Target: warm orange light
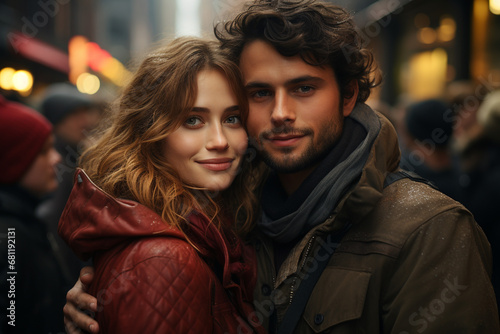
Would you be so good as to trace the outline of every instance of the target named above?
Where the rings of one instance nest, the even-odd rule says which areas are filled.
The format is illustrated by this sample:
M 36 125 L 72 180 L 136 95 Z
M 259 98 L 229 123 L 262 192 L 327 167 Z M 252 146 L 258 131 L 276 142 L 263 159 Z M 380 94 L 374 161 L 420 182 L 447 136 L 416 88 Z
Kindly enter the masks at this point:
M 79 91 L 83 93 L 92 95 L 93 94 L 97 93 L 100 87 L 100 81 L 98 77 L 92 74 L 88 73 L 84 73 L 78 77 L 76 86 Z
M 443 92 L 447 78 L 447 72 L 448 68 L 447 61 L 448 58 L 446 50 L 439 48 L 433 50 L 416 54 L 410 58 L 409 66 L 406 80 L 407 90 L 411 97 L 411 98 L 416 100 L 440 96 Z
M 89 42 L 88 44 L 87 42 L 88 58 L 88 64 L 91 69 L 95 71 L 99 71 L 103 70 L 103 68 L 107 60 L 111 58 L 111 55 L 106 51 L 100 48 L 98 44 L 93 42 Z
M 450 17 L 442 17 L 440 26 L 438 29 L 438 36 L 441 41 L 447 42 L 453 40 L 455 36 L 456 30 L 456 24 L 454 19 Z
M 490 0 L 489 3 L 489 8 L 491 12 L 492 13 L 496 15 L 500 15 L 500 0 Z
M 13 87 L 13 78 L 15 71 L 15 69 L 8 67 L 1 69 L 0 72 L 0 88 L 4 89 L 5 90 L 11 90 Z
M 31 89 L 33 85 L 33 78 L 32 74 L 28 71 L 24 70 L 19 70 L 14 73 L 12 80 L 13 89 L 18 91 L 21 92 L 29 92 Z
M 84 36 L 76 36 L 71 39 L 68 47 L 70 59 L 70 81 L 76 85 L 78 79 L 80 83 L 78 87 L 82 87 L 82 78 L 87 78 L 85 82 L 91 82 L 88 80 L 92 80 L 94 87 L 99 87 L 100 83 L 96 84 L 95 81 L 96 78 L 89 77 L 89 68 L 107 79 L 118 86 L 122 86 L 130 75 L 130 72 L 116 59 L 107 51 L 103 49 L 95 42 L 89 42 Z M 94 90 L 89 88 L 90 91 Z
M 437 34 L 435 30 L 434 29 L 429 27 L 425 27 L 425 28 L 420 29 L 418 36 L 419 41 L 424 44 L 431 44 L 435 42 L 437 38 Z
M 83 36 L 75 36 L 70 39 L 68 46 L 69 62 L 70 71 L 69 76 L 69 81 L 75 84 L 78 77 L 83 73 L 87 72 L 88 64 L 87 55 L 87 46 L 88 40 Z

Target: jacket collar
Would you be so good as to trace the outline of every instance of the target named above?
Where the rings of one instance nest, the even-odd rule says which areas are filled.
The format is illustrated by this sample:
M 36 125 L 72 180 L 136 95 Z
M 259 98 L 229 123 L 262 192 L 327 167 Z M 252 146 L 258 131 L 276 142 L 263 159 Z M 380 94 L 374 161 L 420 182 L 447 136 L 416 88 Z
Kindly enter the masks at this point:
M 374 143 L 381 130 L 381 121 L 371 109 L 365 104 L 357 104 L 349 117 L 350 119 L 339 140 L 338 145 L 333 147 L 331 152 L 318 167 L 323 168 L 323 176 L 320 180 L 316 180 L 316 184 L 303 201 L 294 206 L 292 212 L 280 217 L 268 216 L 269 210 L 264 210 L 259 226 L 263 232 L 277 242 L 288 243 L 306 233 L 326 220 L 333 212 L 347 192 L 357 183 L 361 176 L 373 149 Z
M 78 169 L 75 175 L 75 183 L 60 220 L 58 232 L 80 258 L 85 260 L 99 252 L 108 250 L 124 242 L 128 242 L 133 238 L 160 236 L 179 238 L 187 241 L 186 235 L 178 229 L 163 221 L 159 215 L 150 209 L 132 200 L 117 199 L 105 192 L 92 182 L 83 170 Z M 254 259 L 247 254 L 248 249 L 244 249 L 240 242 L 230 232 L 224 233 L 218 230 L 204 214 L 194 211 L 188 218 L 190 224 L 187 229 L 187 235 L 202 257 L 210 261 L 216 261 L 223 267 L 222 278 L 224 287 L 230 285 L 232 275 L 247 275 L 251 277 L 255 275 L 253 265 L 246 262 L 241 258 Z

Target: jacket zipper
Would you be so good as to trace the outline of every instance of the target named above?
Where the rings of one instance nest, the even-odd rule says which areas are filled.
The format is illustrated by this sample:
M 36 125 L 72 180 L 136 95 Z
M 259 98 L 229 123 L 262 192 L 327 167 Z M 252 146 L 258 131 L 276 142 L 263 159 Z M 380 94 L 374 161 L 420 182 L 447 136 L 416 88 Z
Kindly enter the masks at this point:
M 315 235 L 313 235 L 310 239 L 308 243 L 308 245 L 301 264 L 299 269 L 298 269 L 297 273 L 300 273 L 304 267 L 306 262 L 314 240 L 315 239 Z M 296 282 L 298 277 L 294 277 L 294 278 L 291 284 L 290 290 L 289 305 L 291 304 L 294 296 Z

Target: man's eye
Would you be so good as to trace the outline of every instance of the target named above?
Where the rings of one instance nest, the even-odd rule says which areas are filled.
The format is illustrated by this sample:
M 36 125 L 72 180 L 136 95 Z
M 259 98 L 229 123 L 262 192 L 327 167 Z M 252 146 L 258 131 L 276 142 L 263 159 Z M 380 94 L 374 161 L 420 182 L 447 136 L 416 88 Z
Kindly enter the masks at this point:
M 314 90 L 315 89 L 311 86 L 300 86 L 297 90 L 298 92 L 303 93 L 308 93 Z
M 250 95 L 255 98 L 260 98 L 269 96 L 272 94 L 267 90 L 259 90 L 252 92 Z

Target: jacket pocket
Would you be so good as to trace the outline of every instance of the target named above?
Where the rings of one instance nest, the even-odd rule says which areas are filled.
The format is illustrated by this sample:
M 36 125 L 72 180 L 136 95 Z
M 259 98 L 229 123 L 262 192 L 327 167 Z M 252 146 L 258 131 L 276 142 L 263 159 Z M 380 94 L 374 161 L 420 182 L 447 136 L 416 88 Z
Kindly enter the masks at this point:
M 331 327 L 344 322 L 360 318 L 362 314 L 371 273 L 338 268 L 326 268 L 317 283 L 310 297 L 303 315 L 305 321 L 316 334 L 326 330 Z

